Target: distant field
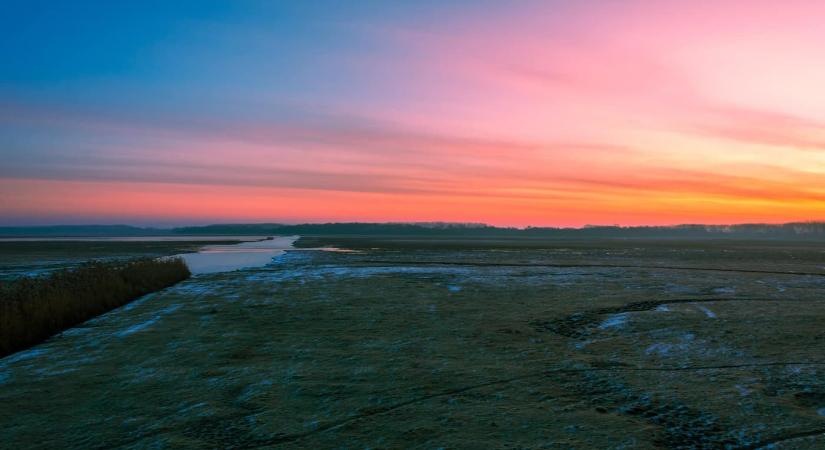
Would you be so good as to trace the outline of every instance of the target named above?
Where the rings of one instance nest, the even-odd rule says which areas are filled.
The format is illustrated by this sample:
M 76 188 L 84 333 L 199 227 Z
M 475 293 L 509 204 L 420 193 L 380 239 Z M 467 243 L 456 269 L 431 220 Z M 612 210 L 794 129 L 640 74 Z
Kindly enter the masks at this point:
M 107 260 L 165 256 L 195 251 L 204 245 L 233 244 L 241 241 L 227 236 L 219 241 L 212 240 L 148 241 L 0 241 L 0 280 L 8 280 L 23 276 L 30 276 L 46 273 L 58 269 L 74 267 L 90 259 Z
M 770 241 L 646 241 L 454 240 L 387 237 L 379 239 L 329 236 L 298 241 L 304 247 L 337 246 L 357 252 L 290 251 L 263 268 L 195 277 L 88 322 L 35 348 L 0 361 L 0 442 L 16 447 L 53 448 L 453 448 L 646 449 L 650 448 L 813 449 L 825 447 L 825 257 L 825 244 Z

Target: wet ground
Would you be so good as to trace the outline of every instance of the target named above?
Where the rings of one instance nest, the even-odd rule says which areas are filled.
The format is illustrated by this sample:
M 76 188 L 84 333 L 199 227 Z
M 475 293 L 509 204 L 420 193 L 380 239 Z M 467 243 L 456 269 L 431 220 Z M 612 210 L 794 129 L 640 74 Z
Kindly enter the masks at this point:
M 766 243 L 547 243 L 517 248 L 506 245 L 424 246 L 420 249 L 372 241 L 354 253 L 289 251 L 264 268 L 198 276 L 93 320 L 39 346 L 0 361 L 0 447 L 13 448 L 675 448 L 823 448 L 825 444 L 825 266 L 825 246 Z

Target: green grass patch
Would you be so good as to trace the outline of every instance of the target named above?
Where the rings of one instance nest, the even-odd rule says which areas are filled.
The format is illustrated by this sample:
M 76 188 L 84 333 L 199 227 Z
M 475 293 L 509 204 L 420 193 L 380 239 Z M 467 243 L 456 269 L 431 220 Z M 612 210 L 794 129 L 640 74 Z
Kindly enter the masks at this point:
M 182 259 L 176 258 L 157 259 L 141 258 L 128 261 L 91 261 L 75 268 L 56 271 L 46 276 L 22 279 L 0 283 L 0 357 L 19 351 L 41 342 L 57 333 L 123 305 L 139 297 L 172 285 L 192 275 Z

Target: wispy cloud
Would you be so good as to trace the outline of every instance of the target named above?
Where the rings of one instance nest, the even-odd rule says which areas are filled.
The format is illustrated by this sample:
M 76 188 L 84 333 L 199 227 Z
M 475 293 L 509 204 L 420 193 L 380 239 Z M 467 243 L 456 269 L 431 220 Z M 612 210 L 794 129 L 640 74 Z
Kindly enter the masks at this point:
M 0 79 L 0 186 L 0 211 L 10 217 L 54 217 L 82 214 L 101 218 L 162 216 L 177 221 L 192 219 L 467 220 L 514 224 L 655 223 L 819 219 L 825 214 L 825 95 L 821 89 L 824 33 L 815 20 L 825 9 L 812 1 L 635 2 L 521 2 L 516 5 L 439 6 L 439 14 L 426 14 L 415 8 L 400 13 L 388 4 L 357 14 L 291 8 L 288 21 L 269 7 L 191 22 L 174 32 L 176 45 L 154 33 L 127 44 L 135 61 L 113 58 L 110 49 L 98 55 L 85 54 L 97 47 L 66 47 L 47 39 L 46 44 L 78 56 L 78 65 L 36 77 Z M 93 67 L 94 56 L 117 59 L 117 66 Z

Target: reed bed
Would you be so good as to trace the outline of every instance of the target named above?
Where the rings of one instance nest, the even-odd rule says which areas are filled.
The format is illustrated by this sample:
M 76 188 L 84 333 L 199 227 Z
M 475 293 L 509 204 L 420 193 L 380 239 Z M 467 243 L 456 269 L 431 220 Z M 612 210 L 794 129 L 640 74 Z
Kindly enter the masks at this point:
M 31 347 L 58 333 L 94 317 L 126 304 L 142 296 L 169 286 L 188 278 L 191 274 L 183 260 L 179 258 L 142 258 L 126 261 L 92 261 L 75 268 L 58 271 L 40 277 L 24 278 L 0 284 L 0 357 Z

